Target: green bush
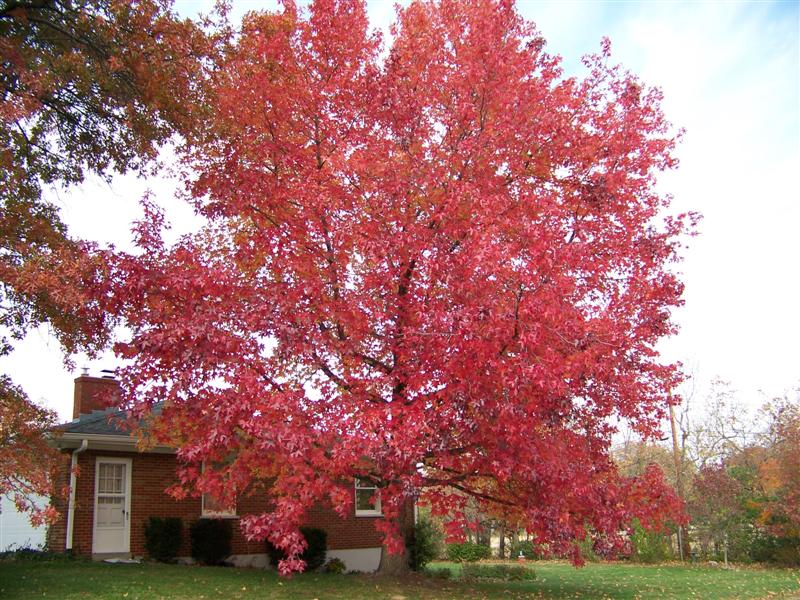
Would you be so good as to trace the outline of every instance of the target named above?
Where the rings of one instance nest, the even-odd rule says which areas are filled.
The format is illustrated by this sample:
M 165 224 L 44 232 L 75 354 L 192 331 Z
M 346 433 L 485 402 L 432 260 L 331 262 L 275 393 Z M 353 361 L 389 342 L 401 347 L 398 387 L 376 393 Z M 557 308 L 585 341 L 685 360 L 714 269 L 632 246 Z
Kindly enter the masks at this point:
M 182 534 L 182 522 L 180 518 L 174 517 L 165 518 L 155 517 L 150 517 L 145 525 L 145 547 L 150 557 L 156 561 L 169 563 L 174 562 L 180 549 Z
M 534 560 L 540 557 L 538 550 L 534 543 L 528 540 L 520 540 L 511 546 L 511 559 L 518 559 L 521 551 L 524 558 L 528 560 Z
M 600 557 L 596 552 L 594 546 L 594 542 L 589 534 L 585 539 L 578 541 L 578 546 L 584 560 L 588 562 L 598 562 L 602 559 Z
M 634 529 L 631 539 L 632 549 L 631 560 L 635 562 L 650 564 L 662 562 L 668 558 L 670 553 L 668 543 L 664 535 L 658 532 L 645 530 L 638 521 L 634 521 Z
M 46 550 L 41 547 L 34 548 L 29 546 L 18 546 L 15 548 L 13 544 L 9 549 L 0 553 L 0 561 L 32 561 L 37 562 L 69 560 L 73 560 L 77 557 L 70 552 L 66 553 L 54 552 Z
M 794 537 L 778 537 L 770 536 L 765 534 L 755 539 L 752 545 L 751 555 L 756 562 L 774 563 L 783 566 L 796 566 L 800 565 L 800 538 Z
M 534 571 L 524 566 L 504 564 L 466 564 L 462 566 L 462 576 L 466 578 L 487 579 L 498 579 L 508 581 L 532 580 L 536 578 Z
M 421 571 L 432 560 L 438 557 L 441 553 L 442 535 L 431 520 L 424 517 L 420 517 L 414 527 L 406 541 L 409 555 L 409 564 L 412 570 L 417 571 Z
M 474 562 L 483 559 L 487 559 L 491 557 L 491 547 L 469 542 L 459 544 L 447 544 L 447 557 L 450 561 L 459 563 L 464 562 Z
M 322 566 L 325 561 L 327 549 L 327 535 L 324 529 L 308 527 L 301 527 L 300 531 L 306 540 L 307 546 L 306 550 L 301 554 L 300 558 L 306 562 L 306 571 L 312 571 L 317 569 Z M 277 567 L 279 561 L 286 558 L 286 554 L 268 541 L 266 543 L 267 553 L 273 566 Z
M 346 570 L 346 565 L 341 559 L 337 558 L 332 558 L 326 562 L 323 568 L 323 573 L 334 574 L 343 574 Z
M 231 553 L 232 527 L 232 521 L 223 519 L 207 519 L 203 518 L 192 523 L 190 527 L 191 555 L 198 563 L 209 565 L 221 565 Z

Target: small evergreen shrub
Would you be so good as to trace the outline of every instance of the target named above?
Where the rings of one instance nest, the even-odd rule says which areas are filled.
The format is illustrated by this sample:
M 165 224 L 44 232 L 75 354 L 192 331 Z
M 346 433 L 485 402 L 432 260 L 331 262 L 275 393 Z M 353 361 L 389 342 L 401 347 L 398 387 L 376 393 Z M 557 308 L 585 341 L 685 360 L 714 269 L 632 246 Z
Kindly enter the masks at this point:
M 301 527 L 300 531 L 304 537 L 307 543 L 307 549 L 301 554 L 300 558 L 306 562 L 306 571 L 312 571 L 317 569 L 322 566 L 325 561 L 327 549 L 327 535 L 324 529 L 308 527 Z M 268 541 L 267 540 L 266 547 L 268 556 L 273 567 L 277 567 L 280 560 L 286 559 L 286 554 Z
M 323 572 L 329 574 L 343 574 L 346 570 L 346 565 L 341 559 L 337 558 L 332 558 L 326 562 L 323 568 Z
M 669 554 L 669 548 L 668 543 L 664 535 L 655 531 L 649 531 L 643 528 L 639 522 L 635 520 L 633 533 L 631 537 L 631 543 L 632 547 L 631 560 L 635 562 L 650 564 L 662 562 L 668 558 Z
M 182 533 L 182 522 L 180 518 L 174 517 L 165 518 L 155 517 L 150 517 L 145 525 L 145 547 L 150 557 L 159 562 L 169 563 L 174 562 L 180 549 Z
M 523 566 L 507 564 L 466 564 L 462 566 L 462 577 L 466 578 L 485 579 L 497 579 L 507 581 L 514 581 L 531 580 L 535 579 L 535 574 L 533 570 Z
M 232 521 L 224 519 L 207 519 L 203 518 L 193 522 L 190 527 L 191 555 L 198 563 L 209 565 L 221 565 L 231 553 L 232 527 Z
M 430 519 L 424 517 L 420 517 L 412 530 L 406 541 L 409 558 L 409 564 L 412 570 L 417 571 L 421 571 L 432 560 L 438 557 L 441 551 L 442 537 L 441 533 Z
M 447 544 L 447 556 L 448 560 L 459 563 L 464 562 L 473 562 L 491 557 L 491 547 L 470 542 L 466 542 L 461 544 Z

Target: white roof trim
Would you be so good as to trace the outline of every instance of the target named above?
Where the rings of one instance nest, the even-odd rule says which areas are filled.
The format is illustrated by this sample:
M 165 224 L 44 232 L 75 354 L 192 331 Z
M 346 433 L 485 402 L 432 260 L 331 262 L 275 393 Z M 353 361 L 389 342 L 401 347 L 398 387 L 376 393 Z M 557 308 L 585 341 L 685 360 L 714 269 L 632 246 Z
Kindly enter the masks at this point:
M 126 435 L 92 434 L 88 433 L 62 433 L 53 437 L 51 443 L 56 447 L 60 449 L 69 449 L 79 447 L 84 439 L 89 441 L 89 449 L 129 451 L 128 452 L 171 454 L 175 453 L 175 449 L 164 446 L 157 446 L 143 451 L 139 449 L 134 438 Z

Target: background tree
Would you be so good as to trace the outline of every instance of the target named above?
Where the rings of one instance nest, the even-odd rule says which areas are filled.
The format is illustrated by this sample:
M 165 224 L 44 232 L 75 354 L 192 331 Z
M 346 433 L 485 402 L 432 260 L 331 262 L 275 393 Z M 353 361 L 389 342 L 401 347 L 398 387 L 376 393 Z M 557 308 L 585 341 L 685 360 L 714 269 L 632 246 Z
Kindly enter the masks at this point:
M 672 487 L 676 487 L 676 469 L 672 450 L 664 442 L 652 441 L 647 442 L 636 439 L 626 439 L 624 442 L 615 446 L 613 455 L 616 463 L 621 473 L 630 477 L 641 476 L 651 464 L 656 464 L 664 474 L 666 482 Z M 692 462 L 684 461 L 684 473 L 691 474 L 693 467 Z
M 179 19 L 162 0 L 6 0 L 0 2 L 0 228 L 0 355 L 11 351 L 14 339 L 20 339 L 32 328 L 46 322 L 62 344 L 67 355 L 78 350 L 95 351 L 107 344 L 108 336 L 104 313 L 86 291 L 94 285 L 105 267 L 89 246 L 70 237 L 55 206 L 42 195 L 51 186 L 66 186 L 83 181 L 88 172 L 109 179 L 113 174 L 142 169 L 155 159 L 159 147 L 177 132 L 189 137 L 203 109 L 203 73 L 207 59 L 228 33 L 224 28 L 210 37 L 195 22 Z M 33 436 L 52 415 L 33 406 L 25 394 L 4 377 L 3 398 L 2 429 L 32 444 Z M 51 454 L 41 453 L 36 460 L 14 451 L 3 460 L 0 480 L 9 481 L 23 475 L 31 478 L 29 485 L 39 492 L 46 468 L 37 477 L 31 467 Z
M 729 386 L 718 380 L 713 380 L 707 402 L 697 404 L 691 412 L 685 406 L 680 419 L 687 457 L 692 458 L 697 473 L 688 489 L 688 511 L 692 522 L 691 533 L 697 549 L 706 556 L 719 558 L 726 538 L 730 557 L 738 561 L 775 561 L 790 564 L 800 564 L 800 529 L 795 518 L 797 507 L 798 422 L 797 390 L 763 403 L 759 410 L 748 410 Z
M 698 469 L 718 464 L 727 457 L 740 452 L 751 444 L 759 428 L 759 424 L 755 416 L 739 398 L 736 390 L 731 387 L 730 383 L 719 378 L 713 378 L 710 383 L 708 391 L 694 411 L 688 403 L 678 418 L 683 442 L 683 451 Z
M 731 476 L 723 466 L 705 466 L 694 477 L 692 483 L 692 494 L 687 507 L 703 555 L 707 555 L 712 544 L 722 549 L 733 529 L 739 526 L 744 516 L 741 500 L 743 489 L 741 483 Z
M 766 450 L 766 458 L 758 464 L 758 475 L 765 497 L 757 522 L 764 526 L 773 539 L 767 544 L 768 556 L 782 563 L 800 565 L 800 390 L 795 389 L 781 397 L 774 399 L 763 407 L 763 413 L 768 426 L 759 441 Z
M 58 459 L 59 452 L 47 445 L 43 434 L 56 425 L 56 414 L 33 404 L 19 387 L 13 385 L 7 377 L 0 375 L 0 496 L 7 496 L 15 503 L 18 509 L 30 513 L 32 524 L 37 525 L 51 521 L 57 516 L 53 507 L 37 503 L 37 496 L 48 497 L 53 491 L 53 467 Z
M 160 237 L 164 217 L 151 205 L 135 231 L 139 254 L 108 255 L 112 275 L 101 299 L 132 333 L 115 348 L 129 365 L 121 371 L 126 405 L 138 417 L 162 401 L 161 426 L 153 435 L 178 447 L 181 483 L 175 494 L 209 492 L 228 502 L 254 478 L 273 477 L 274 509 L 241 519 L 248 537 L 268 539 L 288 554 L 281 571 L 302 569 L 299 527 L 306 509 L 319 500 L 344 514 L 352 507 L 354 476 L 377 482 L 384 519 L 378 522 L 391 552 L 403 548 L 397 521 L 406 500 L 424 493 L 435 514 L 451 512 L 450 534 L 463 535 L 463 508 L 470 497 L 489 515 L 500 506 L 515 510 L 531 535 L 580 561 L 576 541 L 591 534 L 618 549 L 634 516 L 650 528 L 678 508 L 657 468 L 638 478 L 621 477 L 610 457 L 611 418 L 621 418 L 645 436 L 654 434 L 677 376 L 675 367 L 661 364 L 654 345 L 674 330 L 669 311 L 681 303 L 682 286 L 673 273 L 685 220 L 666 216 L 668 202 L 653 189 L 658 171 L 673 167 L 674 135 L 659 109 L 661 94 L 609 62 L 609 45 L 586 61 L 586 79 L 565 78 L 534 27 L 521 19 L 509 2 L 415 2 L 399 12 L 393 45 L 382 62 L 378 36 L 370 32 L 363 2 L 318 0 L 305 18 L 290 4 L 279 14 L 249 14 L 235 46 L 211 76 L 213 106 L 207 141 L 188 150 L 192 200 L 211 224 L 202 232 L 167 248 Z
M 85 246 L 68 236 L 56 207 L 42 196 L 45 186 L 79 184 L 89 172 L 110 178 L 112 174 L 145 167 L 156 157 L 158 148 L 176 132 L 188 134 L 202 109 L 202 58 L 209 56 L 215 38 L 207 37 L 194 21 L 177 19 L 166 1 L 68 0 L 0 1 L 0 147 L 0 325 L 3 329 L 1 352 L 8 352 L 12 338 L 21 338 L 29 328 L 47 321 L 69 352 L 82 348 L 93 349 L 104 342 L 101 314 L 88 315 L 89 296 L 78 294 L 97 265 L 88 258 Z

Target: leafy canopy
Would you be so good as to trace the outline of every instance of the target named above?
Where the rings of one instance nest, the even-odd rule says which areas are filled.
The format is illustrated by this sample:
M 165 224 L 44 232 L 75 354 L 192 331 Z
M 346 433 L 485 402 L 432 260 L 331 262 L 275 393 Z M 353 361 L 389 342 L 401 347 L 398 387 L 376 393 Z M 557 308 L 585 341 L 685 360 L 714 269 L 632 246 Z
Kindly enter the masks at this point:
M 98 322 L 103 319 L 81 291 L 90 285 L 101 266 L 93 262 L 84 243 L 70 238 L 55 206 L 42 195 L 50 187 L 77 184 L 90 172 L 109 179 L 114 174 L 143 169 L 156 158 L 158 148 L 177 132 L 189 135 L 203 104 L 202 58 L 210 53 L 212 41 L 194 21 L 177 19 L 166 0 L 6 0 L 0 2 L 0 93 L 0 318 L 2 353 L 10 350 L 12 338 L 21 338 L 31 327 L 48 322 L 68 352 L 100 347 L 105 338 Z
M 29 513 L 32 524 L 37 525 L 55 520 L 57 515 L 53 506 L 44 506 L 38 497 L 46 497 L 61 491 L 55 489 L 54 470 L 59 455 L 58 451 L 48 445 L 43 434 L 56 425 L 56 415 L 51 411 L 42 408 L 31 402 L 22 389 L 12 383 L 8 377 L 0 374 L 0 496 L 5 496 L 15 503 L 18 510 Z
M 300 523 L 311 504 L 326 501 L 343 514 L 352 509 L 354 476 L 378 484 L 388 548 L 397 551 L 402 542 L 396 519 L 406 500 L 424 494 L 436 512 L 454 515 L 450 537 L 463 535 L 462 508 L 472 498 L 487 512 L 514 515 L 537 539 L 563 551 L 590 533 L 608 552 L 625 544 L 622 533 L 634 516 L 650 527 L 678 506 L 656 468 L 637 478 L 621 477 L 608 454 L 614 418 L 625 420 L 646 436 L 654 432 L 678 375 L 674 366 L 660 364 L 654 345 L 675 330 L 669 312 L 681 303 L 682 286 L 672 269 L 688 219 L 665 216 L 669 201 L 654 190 L 657 172 L 674 167 L 675 134 L 660 112 L 661 93 L 609 63 L 609 44 L 585 60 L 588 73 L 584 79 L 566 78 L 535 28 L 506 1 L 419 1 L 399 10 L 392 46 L 382 55 L 379 35 L 369 32 L 364 3 L 353 0 L 317 0 L 304 15 L 289 2 L 281 13 L 249 13 L 235 44 L 209 76 L 213 119 L 184 156 L 191 200 L 210 225 L 168 248 L 162 240 L 163 215 L 152 204 L 136 229 L 137 254 L 107 254 L 110 275 L 101 297 L 104 307 L 129 328 L 130 337 L 117 345 L 128 403 L 138 417 L 163 400 L 159 439 L 177 445 L 183 465 L 176 494 L 205 491 L 228 503 L 255 481 L 272 478 L 273 509 L 241 519 L 246 533 L 286 550 L 282 572 L 302 569 Z
M 86 290 L 95 286 L 105 266 L 89 245 L 70 237 L 55 205 L 44 196 L 50 187 L 80 183 L 90 172 L 109 179 L 113 173 L 144 169 L 156 156 L 158 148 L 178 131 L 188 138 L 203 109 L 203 60 L 226 31 L 208 37 L 197 23 L 176 18 L 165 0 L 1 0 L 0 5 L 0 261 L 0 356 L 11 351 L 15 341 L 40 324 L 47 323 L 68 354 L 80 350 L 95 351 L 108 342 L 108 330 L 103 312 Z M 0 375 L 3 408 L 0 417 L 4 453 L 10 435 L 17 441 L 0 462 L 0 493 L 11 485 L 22 507 L 25 486 L 43 495 L 49 492 L 45 485 L 53 455 L 43 451 L 43 441 L 35 442 L 33 433 L 52 423 L 54 416 L 38 408 L 7 377 Z M 28 483 L 8 483 L 26 477 Z

